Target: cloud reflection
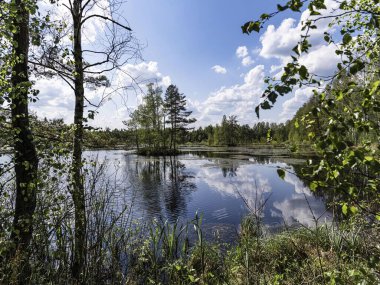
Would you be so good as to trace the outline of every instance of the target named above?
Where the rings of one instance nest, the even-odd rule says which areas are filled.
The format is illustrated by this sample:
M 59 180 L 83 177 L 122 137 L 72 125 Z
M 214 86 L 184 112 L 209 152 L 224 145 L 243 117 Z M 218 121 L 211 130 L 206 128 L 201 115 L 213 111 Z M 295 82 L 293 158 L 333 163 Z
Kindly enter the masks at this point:
M 286 175 L 284 181 L 279 178 L 276 172 L 276 168 L 278 164 L 268 164 L 264 165 L 252 164 L 245 164 L 237 166 L 236 162 L 215 160 L 216 165 L 208 165 L 201 168 L 196 176 L 204 181 L 212 190 L 217 191 L 220 195 L 243 200 L 251 210 L 256 210 L 268 199 L 263 212 L 264 223 L 293 225 L 300 224 L 311 227 L 315 225 L 314 219 L 321 221 L 328 218 L 323 201 L 315 197 L 301 179 L 296 176 L 293 168 L 281 163 L 282 167 L 286 166 L 289 171 Z

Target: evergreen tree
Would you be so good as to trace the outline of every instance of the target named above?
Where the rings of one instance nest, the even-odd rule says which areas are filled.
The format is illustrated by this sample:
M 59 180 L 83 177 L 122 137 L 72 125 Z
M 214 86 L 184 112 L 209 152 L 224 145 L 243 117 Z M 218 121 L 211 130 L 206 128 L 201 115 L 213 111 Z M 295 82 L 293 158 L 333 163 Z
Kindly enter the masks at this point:
M 186 102 L 185 95 L 179 92 L 178 88 L 174 85 L 170 85 L 167 89 L 165 94 L 164 107 L 166 112 L 167 118 L 166 123 L 170 124 L 170 149 L 176 149 L 176 144 L 179 133 L 188 130 L 187 126 L 197 120 L 193 118 L 189 118 L 192 112 L 186 109 Z

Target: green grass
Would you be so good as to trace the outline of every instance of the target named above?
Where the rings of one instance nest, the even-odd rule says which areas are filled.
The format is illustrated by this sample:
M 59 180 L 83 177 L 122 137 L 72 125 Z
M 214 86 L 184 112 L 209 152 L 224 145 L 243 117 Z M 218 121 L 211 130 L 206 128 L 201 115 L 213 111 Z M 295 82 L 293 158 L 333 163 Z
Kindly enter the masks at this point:
M 154 229 L 136 253 L 135 260 L 139 260 L 129 270 L 130 278 L 127 284 L 380 284 L 379 273 L 379 261 L 380 253 L 378 233 L 378 229 L 358 227 L 355 222 L 338 229 L 327 225 L 312 229 L 303 228 L 284 231 L 278 234 L 266 235 L 260 225 L 256 225 L 254 219 L 246 218 L 242 224 L 242 229 L 239 240 L 236 245 L 229 245 L 214 243 L 209 243 L 204 240 L 198 224 L 193 222 L 189 225 L 194 226 L 199 238 L 192 247 L 188 247 L 186 240 L 186 232 L 191 227 L 165 224 L 161 225 L 155 224 Z

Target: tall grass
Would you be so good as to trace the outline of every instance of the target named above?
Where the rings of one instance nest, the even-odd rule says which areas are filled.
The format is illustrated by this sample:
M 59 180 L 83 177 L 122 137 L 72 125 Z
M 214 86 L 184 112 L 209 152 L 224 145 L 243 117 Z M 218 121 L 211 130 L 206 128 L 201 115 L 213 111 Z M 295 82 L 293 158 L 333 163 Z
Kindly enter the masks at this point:
M 86 200 L 88 211 L 85 278 L 85 284 L 260 284 L 380 284 L 380 224 L 356 218 L 339 225 L 334 224 L 318 225 L 314 228 L 285 229 L 277 234 L 270 234 L 261 223 L 261 214 L 265 201 L 251 209 L 251 214 L 242 220 L 239 238 L 235 244 L 225 244 L 206 240 L 202 227 L 202 215 L 197 213 L 192 221 L 171 223 L 155 220 L 149 223 L 144 223 L 132 220 L 133 204 L 115 203 L 120 200 L 120 184 L 117 183 L 118 171 L 117 167 L 110 175 L 106 165 L 96 163 L 87 171 Z M 30 256 L 32 275 L 31 284 L 72 284 L 70 272 L 72 264 L 73 232 L 73 208 L 63 176 L 53 174 L 57 179 L 47 178 L 43 189 L 39 194 L 35 228 Z M 2 211 L 3 231 L 0 235 L 0 250 L 7 245 L 7 219 L 11 205 Z M 1 257 L 0 284 L 9 284 L 9 265 Z

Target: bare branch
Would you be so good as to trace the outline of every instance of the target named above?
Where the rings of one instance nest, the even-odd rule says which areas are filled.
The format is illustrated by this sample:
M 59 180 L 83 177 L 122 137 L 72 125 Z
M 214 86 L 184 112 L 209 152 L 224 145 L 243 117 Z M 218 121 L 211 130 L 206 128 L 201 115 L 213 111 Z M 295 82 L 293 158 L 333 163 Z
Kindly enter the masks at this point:
M 91 18 L 97 17 L 111 22 L 116 25 L 121 27 L 129 31 L 133 31 L 132 30 L 131 28 L 120 23 L 106 16 L 101 15 L 97 14 L 92 15 L 88 16 L 81 21 L 81 25 L 82 25 L 88 20 Z

